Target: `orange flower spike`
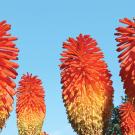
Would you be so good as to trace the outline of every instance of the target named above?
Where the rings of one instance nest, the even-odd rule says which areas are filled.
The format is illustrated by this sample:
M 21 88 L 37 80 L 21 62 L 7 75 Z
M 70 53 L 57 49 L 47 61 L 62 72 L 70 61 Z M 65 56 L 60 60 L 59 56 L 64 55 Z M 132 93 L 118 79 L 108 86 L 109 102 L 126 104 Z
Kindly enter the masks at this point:
M 36 77 L 38 76 L 32 76 L 32 74 L 26 74 L 28 75 L 23 75 L 19 83 L 19 86 L 17 90 L 17 103 L 16 107 L 17 119 L 18 131 L 19 129 L 19 135 L 39 135 L 41 132 L 43 124 L 44 118 L 45 118 L 46 108 L 44 101 L 44 91 L 43 89 L 41 80 Z
M 102 60 L 103 56 L 103 54 L 97 46 L 97 42 L 88 35 L 84 35 L 80 34 L 77 38 L 78 39 L 69 38 L 69 40 L 68 41 L 63 43 L 63 46 L 64 50 L 61 55 L 62 56 L 61 61 L 62 62 L 60 66 L 61 72 L 61 80 L 63 92 L 62 93 L 63 99 L 66 109 L 68 116 L 68 118 L 72 126 L 76 132 L 80 135 L 101 135 L 104 133 L 106 126 L 108 123 L 108 118 L 109 118 L 111 114 L 112 104 L 113 93 L 112 82 L 110 79 L 110 74 L 108 70 L 107 71 L 107 66 L 105 62 Z
M 13 107 L 12 108 L 13 101 L 13 97 L 15 94 L 15 90 L 13 89 L 17 86 L 16 85 L 12 79 L 15 79 L 17 75 L 17 73 L 15 69 L 18 68 L 18 64 L 12 61 L 12 60 L 16 60 L 19 58 L 17 58 L 19 50 L 18 49 L 14 43 L 14 42 L 17 38 L 16 37 L 12 37 L 8 32 L 11 28 L 11 26 L 10 25 L 5 22 L 7 21 L 3 21 L 1 22 L 0 23 L 0 127 L 1 129 L 4 127 L 6 120 L 9 116 L 11 111 L 12 111 Z
M 114 34 L 118 36 L 116 39 L 117 42 L 119 42 L 117 51 L 122 53 L 118 56 L 119 57 L 120 67 L 121 67 L 120 74 L 121 77 L 123 82 L 124 82 L 125 93 L 128 95 L 129 99 L 133 99 L 131 98 L 135 97 L 135 23 L 133 19 L 133 21 L 128 19 L 129 18 L 125 18 L 120 20 L 120 22 L 121 22 L 127 25 L 128 26 L 123 27 L 119 27 L 116 29 L 117 31 L 118 32 Z
M 135 109 L 134 105 L 130 102 L 128 100 L 128 102 L 121 105 L 119 111 L 121 120 L 121 124 L 122 134 L 125 135 L 135 135 L 135 118 L 134 120 L 135 116 Z

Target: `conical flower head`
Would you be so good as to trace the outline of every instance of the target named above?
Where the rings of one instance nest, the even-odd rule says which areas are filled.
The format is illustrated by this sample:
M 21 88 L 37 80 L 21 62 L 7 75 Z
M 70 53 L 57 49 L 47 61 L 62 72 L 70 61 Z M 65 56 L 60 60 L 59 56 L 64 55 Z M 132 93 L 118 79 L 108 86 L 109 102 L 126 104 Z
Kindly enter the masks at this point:
M 23 75 L 19 83 L 19 87 L 17 90 L 17 106 L 16 110 L 17 116 L 17 122 L 19 133 L 19 135 L 38 135 L 41 133 L 42 129 L 43 122 L 45 117 L 46 109 L 44 101 L 44 91 L 43 89 L 41 80 L 36 77 L 38 76 L 32 76 L 32 74 L 26 74 L 28 75 Z
M 62 93 L 63 99 L 67 112 L 69 121 L 76 132 L 80 135 L 102 135 L 105 130 L 109 118 L 111 114 L 113 93 L 112 82 L 110 79 L 110 74 L 105 63 L 102 59 L 103 58 L 103 54 L 97 46 L 97 42 L 88 35 L 84 35 L 80 34 L 76 39 L 70 38 L 69 37 L 68 41 L 63 43 L 63 46 L 64 50 L 61 55 L 62 56 L 61 61 L 62 62 L 60 66 L 61 72 L 61 80 L 63 92 Z
M 121 67 L 120 74 L 121 77 L 123 82 L 124 82 L 125 93 L 127 94 L 128 98 L 133 99 L 131 98 L 135 97 L 135 24 L 134 20 L 130 20 L 127 18 L 123 18 L 125 19 L 120 19 L 120 22 L 125 24 L 128 26 L 123 27 L 119 27 L 115 30 L 117 30 L 117 33 L 114 34 L 118 36 L 116 39 L 117 42 L 119 42 L 117 51 L 122 53 L 118 56 L 119 57 L 120 67 Z
M 16 86 L 15 82 L 11 79 L 15 79 L 17 75 L 17 73 L 15 69 L 18 68 L 18 64 L 12 61 L 13 60 L 17 60 L 18 52 L 19 51 L 16 47 L 16 46 L 13 41 L 15 41 L 17 38 L 11 36 L 8 32 L 11 28 L 11 26 L 10 25 L 5 22 L 7 21 L 3 21 L 1 22 L 0 23 L 0 128 L 2 129 L 5 124 L 6 120 L 9 116 L 11 111 L 12 111 L 13 97 L 15 95 L 15 91 L 14 89 Z
M 129 101 L 121 105 L 119 111 L 121 120 L 121 124 L 122 134 L 125 135 L 135 135 L 135 108 L 133 104 Z

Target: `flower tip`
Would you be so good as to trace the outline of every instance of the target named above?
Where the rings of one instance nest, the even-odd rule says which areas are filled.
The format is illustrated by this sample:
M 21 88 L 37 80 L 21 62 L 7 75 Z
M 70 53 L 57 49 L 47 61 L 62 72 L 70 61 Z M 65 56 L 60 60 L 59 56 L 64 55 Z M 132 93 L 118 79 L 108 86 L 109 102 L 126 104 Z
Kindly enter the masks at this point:
M 8 21 L 4 20 L 0 22 L 1 26 L 2 25 L 6 23 Z

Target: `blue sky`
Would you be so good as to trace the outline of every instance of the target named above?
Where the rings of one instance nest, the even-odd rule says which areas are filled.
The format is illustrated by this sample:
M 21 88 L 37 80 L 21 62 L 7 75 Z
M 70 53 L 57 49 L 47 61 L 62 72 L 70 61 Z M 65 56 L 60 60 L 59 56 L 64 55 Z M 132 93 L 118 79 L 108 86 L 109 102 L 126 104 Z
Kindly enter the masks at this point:
M 85 34 L 89 34 L 96 39 L 105 55 L 105 60 L 108 64 L 110 70 L 113 76 L 112 77 L 115 94 L 114 100 L 115 105 L 119 105 L 121 101 L 121 97 L 119 97 L 123 95 L 123 89 L 122 84 L 120 80 L 119 73 L 119 67 L 116 50 L 116 44 L 114 34 L 115 30 L 120 24 L 118 21 L 119 18 L 127 17 L 131 18 L 135 16 L 135 7 L 134 9 L 135 1 L 133 0 L 92 0 L 28 0 L 3 0 L 0 4 L 1 4 L 0 11 L 0 21 L 5 20 L 12 25 L 11 33 L 18 37 L 17 45 L 20 50 L 19 58 L 19 62 L 20 66 L 18 70 L 19 75 L 16 80 L 17 83 L 23 74 L 27 72 L 33 73 L 33 75 L 38 75 L 42 80 L 45 88 L 46 94 L 45 98 L 47 107 L 47 113 L 43 129 L 47 131 L 51 135 L 76 135 L 68 122 L 61 96 L 60 72 L 58 67 L 60 55 L 62 44 L 68 37 L 76 37 L 81 33 Z M 14 110 L 11 115 L 6 124 L 6 129 L 5 127 L 0 135 L 18 135 L 17 130 L 16 123 L 15 104 L 14 106 Z

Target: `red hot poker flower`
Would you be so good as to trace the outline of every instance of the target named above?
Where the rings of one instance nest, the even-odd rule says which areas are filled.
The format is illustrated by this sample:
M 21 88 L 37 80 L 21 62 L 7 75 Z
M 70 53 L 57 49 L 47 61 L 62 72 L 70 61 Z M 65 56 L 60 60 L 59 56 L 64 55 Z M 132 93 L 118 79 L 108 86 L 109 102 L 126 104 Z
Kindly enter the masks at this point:
M 125 135 L 135 135 L 135 109 L 134 105 L 130 102 L 128 100 L 128 102 L 121 105 L 119 111 L 121 119 L 121 124 L 122 134 Z
M 3 21 L 1 22 L 0 23 L 0 128 L 2 129 L 5 124 L 6 119 L 9 117 L 11 110 L 12 112 L 13 96 L 15 95 L 15 91 L 14 89 L 16 86 L 15 82 L 11 79 L 15 79 L 17 75 L 17 73 L 15 69 L 18 68 L 18 64 L 12 61 L 13 60 L 17 60 L 18 53 L 19 51 L 14 42 L 17 38 L 16 37 L 12 37 L 8 32 L 11 28 L 11 26 L 10 25 L 5 22 L 7 21 Z
M 19 131 L 19 135 L 38 135 L 41 133 L 42 129 L 43 122 L 45 117 L 46 109 L 44 101 L 44 91 L 43 89 L 41 80 L 36 77 L 38 76 L 32 76 L 32 74 L 26 74 L 28 75 L 23 75 L 20 82 L 19 83 L 19 87 L 17 90 L 17 106 L 16 110 L 17 116 L 17 122 Z
M 119 57 L 120 67 L 121 67 L 120 74 L 121 77 L 123 82 L 124 82 L 125 93 L 127 94 L 130 99 L 133 99 L 131 98 L 135 97 L 135 24 L 134 20 L 130 20 L 127 18 L 123 18 L 125 19 L 120 19 L 120 22 L 125 24 L 128 26 L 123 27 L 119 27 L 116 29 L 117 31 L 118 32 L 114 34 L 118 36 L 116 39 L 117 42 L 119 42 L 117 51 L 122 53 L 118 56 Z
M 61 73 L 61 80 L 63 92 L 62 91 L 63 101 L 64 101 L 68 116 L 70 122 L 75 131 L 80 135 L 101 135 L 104 131 L 107 124 L 108 118 L 110 117 L 112 105 L 113 90 L 112 85 L 110 78 L 111 75 L 107 69 L 107 67 L 106 63 L 102 60 L 103 56 L 103 54 L 97 46 L 97 42 L 88 35 L 84 35 L 80 34 L 77 38 L 78 39 L 69 38 L 68 41 L 63 43 L 63 46 L 64 50 L 61 55 L 62 56 L 61 60 L 62 64 L 60 65 Z

